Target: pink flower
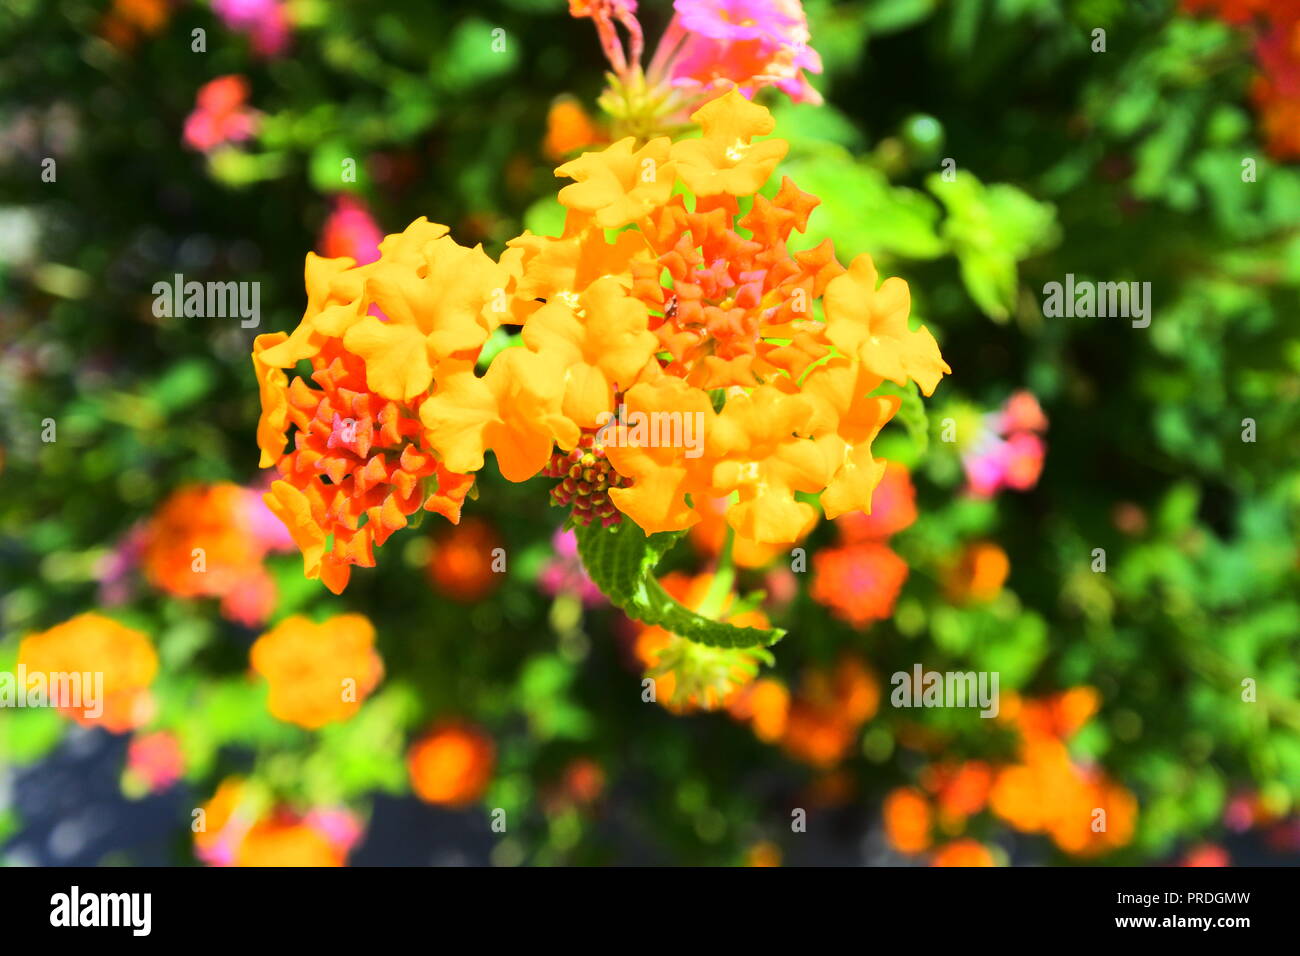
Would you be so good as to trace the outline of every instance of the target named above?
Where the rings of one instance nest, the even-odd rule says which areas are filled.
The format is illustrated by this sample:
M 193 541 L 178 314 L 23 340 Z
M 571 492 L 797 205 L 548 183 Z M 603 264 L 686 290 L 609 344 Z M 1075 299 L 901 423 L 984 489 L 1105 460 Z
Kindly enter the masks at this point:
M 363 828 L 357 816 L 349 810 L 340 808 L 317 808 L 310 811 L 303 820 L 305 824 L 315 830 L 344 854 L 350 852 L 363 834 Z
M 821 73 L 822 65 L 819 54 L 811 47 L 806 17 L 799 0 L 674 0 L 676 13 L 659 45 L 648 73 L 652 83 L 664 76 L 672 86 L 699 98 L 710 98 L 736 86 L 749 97 L 761 86 L 775 86 L 797 102 L 821 103 L 821 96 L 809 83 L 803 71 Z
M 288 529 L 284 524 L 265 504 L 264 496 L 269 487 L 269 479 L 265 487 L 245 488 L 242 504 L 243 518 L 245 524 L 260 547 L 266 551 L 288 553 L 296 550 L 296 546 Z
M 1020 390 L 1013 394 L 1004 405 L 999 418 L 999 430 L 1003 435 L 1021 431 L 1044 432 L 1049 424 L 1035 395 L 1026 390 Z
M 335 197 L 333 210 L 323 226 L 320 239 L 321 255 L 332 258 L 345 257 L 354 259 L 359 266 L 376 261 L 379 257 L 378 246 L 384 235 L 364 203 L 348 194 Z
M 265 56 L 277 56 L 287 49 L 289 41 L 289 23 L 285 8 L 278 0 L 213 0 L 213 10 L 229 29 L 247 34 L 250 38 L 254 51 Z
M 822 71 L 821 57 L 811 47 L 807 19 L 800 0 L 675 0 L 673 17 L 660 40 L 644 77 L 651 88 L 663 91 L 662 102 L 671 104 L 667 112 L 692 112 L 702 102 L 738 86 L 748 97 L 759 87 L 776 86 L 797 102 L 819 103 L 822 99 L 803 73 Z M 627 89 L 638 85 L 644 41 L 634 0 L 570 0 L 571 15 L 593 19 L 604 51 L 620 83 Z M 618 28 L 627 34 L 626 48 Z
M 799 27 L 803 13 L 795 3 L 793 15 L 781 8 L 791 6 L 766 0 L 675 0 L 674 8 L 683 26 L 687 31 L 715 39 L 730 40 L 750 40 L 768 37 L 782 37 Z
M 579 597 L 587 607 L 599 606 L 604 600 L 603 594 L 587 575 L 578 556 L 576 536 L 572 530 L 567 531 L 557 530 L 551 540 L 556 555 L 542 569 L 537 580 L 543 592 L 555 597 L 565 593 Z
M 129 743 L 127 757 L 127 770 L 145 784 L 148 793 L 156 793 L 165 790 L 179 779 L 184 769 L 184 759 L 178 740 L 170 733 L 161 731 L 152 733 L 134 736 Z
M 100 562 L 97 568 L 97 575 L 99 583 L 98 603 L 107 607 L 121 605 L 130 600 L 134 591 L 132 575 L 140 563 L 148 537 L 147 524 L 142 521 L 136 523 L 118 543 Z
M 1046 430 L 1048 422 L 1035 397 L 1030 393 L 1022 391 L 1011 396 L 999 411 L 985 416 L 983 429 L 961 454 L 970 492 L 977 497 L 989 497 L 1005 487 L 1020 491 L 1030 490 L 1036 485 L 1042 472 L 1046 451 L 1045 444 L 1037 432 Z
M 186 144 L 196 150 L 208 152 L 225 143 L 242 141 L 251 137 L 256 130 L 258 114 L 245 106 L 249 91 L 247 80 L 240 75 L 226 75 L 215 79 L 201 87 L 196 97 L 196 105 L 186 121 L 183 137 Z

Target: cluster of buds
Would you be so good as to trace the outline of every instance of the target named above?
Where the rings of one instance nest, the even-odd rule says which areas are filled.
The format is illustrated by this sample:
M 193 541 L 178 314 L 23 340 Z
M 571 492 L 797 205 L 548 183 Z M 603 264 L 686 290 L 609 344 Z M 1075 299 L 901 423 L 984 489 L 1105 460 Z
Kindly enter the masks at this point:
M 606 457 L 603 446 L 597 443 L 594 433 L 584 433 L 577 446 L 571 451 L 556 450 L 542 473 L 547 477 L 563 479 L 551 491 L 552 505 L 572 508 L 573 523 L 585 526 L 598 519 L 605 528 L 618 524 L 623 516 L 609 497 L 608 489 L 625 487 L 631 483 L 616 471 Z

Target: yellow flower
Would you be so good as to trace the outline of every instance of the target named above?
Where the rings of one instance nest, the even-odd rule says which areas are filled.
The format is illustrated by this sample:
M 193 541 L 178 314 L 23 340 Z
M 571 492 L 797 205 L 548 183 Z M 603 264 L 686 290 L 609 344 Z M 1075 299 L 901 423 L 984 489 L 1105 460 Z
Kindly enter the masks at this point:
M 694 113 L 691 119 L 703 129 L 703 137 L 673 144 L 671 154 L 683 183 L 698 197 L 721 195 L 750 196 L 758 192 L 788 150 L 788 143 L 779 139 L 753 143 L 753 137 L 771 134 L 776 124 L 768 110 L 747 100 L 738 90 L 733 89 L 725 95 L 713 100 Z
M 578 180 L 560 190 L 559 201 L 567 207 L 593 214 L 598 225 L 606 229 L 615 229 L 643 219 L 652 211 L 668 202 L 676 178 L 669 158 L 671 141 L 665 137 L 653 139 L 640 149 L 635 149 L 635 137 L 627 137 L 598 152 L 588 152 L 556 169 L 556 175 Z
M 869 255 L 863 254 L 854 259 L 847 273 L 832 280 L 825 290 L 826 334 L 831 342 L 842 354 L 860 359 L 868 372 L 902 385 L 913 378 L 926 396 L 931 395 L 943 375 L 952 371 L 942 358 L 933 335 L 923 326 L 914 331 L 909 329 L 910 294 L 906 283 L 898 278 L 889 278 L 877 289 L 878 275 Z

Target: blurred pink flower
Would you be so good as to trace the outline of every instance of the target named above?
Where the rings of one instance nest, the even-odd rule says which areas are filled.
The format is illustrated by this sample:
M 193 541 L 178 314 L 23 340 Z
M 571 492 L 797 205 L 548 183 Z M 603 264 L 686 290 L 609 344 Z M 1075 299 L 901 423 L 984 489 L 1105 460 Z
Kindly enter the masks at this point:
M 584 604 L 589 607 L 599 606 L 605 600 L 603 594 L 587 575 L 578 556 L 576 536 L 573 531 L 557 530 L 551 540 L 556 555 L 543 567 L 539 575 L 539 585 L 543 592 L 555 597 L 565 593 L 580 597 Z
M 128 747 L 127 758 L 127 770 L 145 784 L 148 792 L 155 793 L 165 790 L 179 779 L 184 769 L 183 755 L 177 738 L 168 732 L 160 731 L 152 733 L 133 736 Z
M 382 232 L 364 203 L 350 195 L 341 195 L 334 198 L 334 207 L 322 229 L 320 240 L 321 255 L 331 258 L 346 257 L 354 259 L 359 266 L 376 261 L 379 257 L 378 245 L 383 238 Z
M 363 833 L 363 827 L 357 815 L 347 809 L 339 808 L 318 808 L 310 811 L 303 820 L 305 824 L 318 832 L 328 841 L 346 855 L 359 841 Z
M 252 137 L 257 125 L 258 114 L 245 106 L 249 92 L 247 80 L 240 75 L 226 75 L 212 80 L 200 88 L 196 96 L 196 105 L 186 121 L 183 136 L 185 144 L 199 151 L 208 152 L 225 143 L 242 141 Z
M 249 35 L 254 52 L 267 56 L 276 56 L 286 51 L 290 37 L 289 22 L 285 6 L 278 0 L 213 0 L 213 11 L 229 29 Z
M 142 521 L 136 523 L 118 543 L 100 562 L 97 568 L 97 575 L 99 583 L 98 602 L 101 606 L 108 607 L 120 605 L 129 601 L 134 591 L 132 576 L 135 569 L 139 566 L 148 536 L 147 523 Z
M 985 416 L 983 430 L 966 447 L 961 454 L 970 492 L 977 497 L 990 497 L 1005 487 L 1022 492 L 1031 489 L 1038 483 L 1046 453 L 1046 445 L 1036 432 L 1046 430 L 1048 423 L 1035 397 L 1030 392 L 1020 391 L 1011 396 L 998 412 Z
M 296 551 L 296 546 L 287 527 L 265 504 L 264 495 L 272 482 L 268 479 L 264 483 L 264 487 L 251 487 L 245 489 L 242 503 L 243 517 L 254 538 L 261 547 L 267 551 L 286 553 Z

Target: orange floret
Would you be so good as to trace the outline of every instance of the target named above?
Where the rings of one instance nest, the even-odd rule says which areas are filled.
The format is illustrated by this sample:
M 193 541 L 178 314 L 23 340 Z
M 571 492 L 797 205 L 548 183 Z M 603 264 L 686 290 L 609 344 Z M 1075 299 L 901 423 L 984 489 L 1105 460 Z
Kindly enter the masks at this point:
M 495 761 L 495 748 L 491 740 L 478 729 L 450 721 L 436 727 L 412 747 L 408 756 L 408 768 L 413 789 L 419 798 L 428 802 L 456 807 L 468 805 L 480 798 L 490 781 Z
M 100 726 L 116 734 L 135 728 L 150 718 L 152 702 L 148 689 L 158 670 L 158 656 L 146 635 L 96 613 L 84 613 L 48 630 L 25 637 L 18 647 L 18 665 L 27 672 L 27 687 L 17 691 L 31 693 L 34 687 L 42 687 L 43 704 L 57 707 L 68 717 L 85 726 Z
M 374 649 L 375 632 L 369 621 L 360 614 L 346 614 L 316 624 L 301 616 L 290 617 L 259 638 L 250 649 L 250 661 L 253 671 L 267 680 L 270 686 L 269 710 L 276 718 L 310 729 L 345 720 L 354 714 L 382 677 L 383 663 Z

